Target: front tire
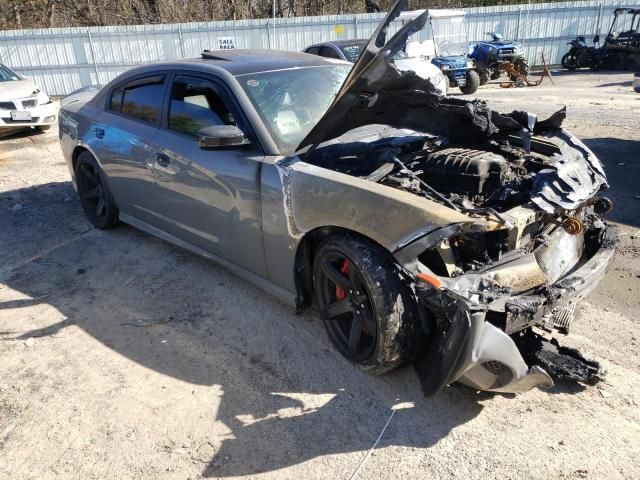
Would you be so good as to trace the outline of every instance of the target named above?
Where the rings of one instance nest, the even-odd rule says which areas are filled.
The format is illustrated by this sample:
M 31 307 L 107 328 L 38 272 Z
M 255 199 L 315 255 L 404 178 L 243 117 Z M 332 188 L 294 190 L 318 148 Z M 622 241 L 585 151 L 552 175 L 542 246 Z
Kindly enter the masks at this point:
M 314 265 L 314 287 L 321 316 L 330 340 L 338 352 L 361 369 L 374 374 L 381 374 L 415 359 L 425 344 L 425 335 L 421 329 L 417 314 L 414 296 L 401 271 L 388 252 L 372 242 L 352 234 L 333 235 L 321 243 L 315 254 Z
M 578 62 L 576 57 L 570 51 L 563 56 L 561 60 L 562 66 L 566 69 L 571 71 L 575 71 L 578 67 Z
M 463 94 L 471 94 L 475 93 L 478 89 L 480 85 L 480 77 L 477 72 L 473 70 L 469 70 L 466 74 L 466 82 L 465 86 L 459 88 Z
M 118 225 L 118 210 L 113 199 L 107 183 L 107 179 L 95 158 L 89 152 L 85 151 L 78 156 L 75 172 L 77 188 L 80 201 L 86 216 L 95 227 L 101 229 L 109 229 Z

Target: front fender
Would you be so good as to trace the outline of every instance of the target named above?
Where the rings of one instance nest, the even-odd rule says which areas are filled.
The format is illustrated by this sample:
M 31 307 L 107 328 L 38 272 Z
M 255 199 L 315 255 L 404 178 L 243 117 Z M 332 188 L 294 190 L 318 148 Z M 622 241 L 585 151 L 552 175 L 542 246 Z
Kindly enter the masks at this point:
M 302 162 L 297 162 L 285 168 L 282 175 L 289 230 L 294 235 L 300 235 L 319 227 L 328 226 L 340 227 L 360 233 L 370 238 L 392 252 L 431 231 L 452 223 L 473 223 L 473 219 L 452 209 L 417 195 L 373 182 Z

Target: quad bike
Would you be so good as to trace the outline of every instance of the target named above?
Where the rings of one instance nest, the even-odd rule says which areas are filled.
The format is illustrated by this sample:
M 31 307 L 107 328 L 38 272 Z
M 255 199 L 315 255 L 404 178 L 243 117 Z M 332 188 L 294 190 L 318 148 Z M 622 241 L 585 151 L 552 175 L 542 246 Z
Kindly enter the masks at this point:
M 581 68 L 589 68 L 596 71 L 602 67 L 606 57 L 606 53 L 597 46 L 599 43 L 599 35 L 596 35 L 593 40 L 593 46 L 587 46 L 584 36 L 579 36 L 575 39 L 567 43 L 571 48 L 562 58 L 561 62 L 563 67 L 572 71 Z
M 491 36 L 491 41 L 480 42 L 474 45 L 469 57 L 475 61 L 477 70 L 481 81 L 482 86 L 490 79 L 494 80 L 499 78 L 503 72 L 507 73 L 512 81 L 515 81 L 518 76 L 526 77 L 529 72 L 528 60 L 524 59 L 522 45 L 518 42 L 504 40 L 501 34 L 493 32 L 487 34 Z M 509 74 L 507 70 L 511 70 L 511 68 L 507 68 L 507 63 L 516 68 L 517 75 Z

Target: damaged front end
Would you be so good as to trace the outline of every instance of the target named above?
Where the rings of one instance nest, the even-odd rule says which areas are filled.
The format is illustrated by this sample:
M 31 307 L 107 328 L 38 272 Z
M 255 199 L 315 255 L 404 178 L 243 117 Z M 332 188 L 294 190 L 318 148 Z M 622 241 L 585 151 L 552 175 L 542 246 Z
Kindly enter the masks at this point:
M 614 256 L 616 236 L 601 216 L 612 208 L 611 202 L 598 194 L 608 186 L 600 161 L 584 144 L 561 127 L 566 114 L 563 109 L 542 122 L 529 112 L 496 113 L 480 100 L 468 101 L 438 95 L 431 83 L 410 72 L 400 72 L 393 63 L 393 56 L 404 47 L 409 36 L 423 28 L 429 12 L 419 15 L 386 41 L 386 30 L 407 4 L 399 0 L 387 16 L 356 63 L 329 110 L 298 147 L 298 154 L 305 162 L 427 199 L 441 211 L 444 206 L 456 220 L 431 226 L 399 242 L 391 251 L 412 281 L 422 313 L 421 322 L 431 341 L 416 366 L 426 395 L 432 395 L 449 383 L 461 382 L 479 390 L 516 393 L 538 386 L 551 386 L 553 377 L 592 383 L 602 374 L 598 365 L 538 334 L 533 329 L 568 331 L 576 305 L 601 280 Z

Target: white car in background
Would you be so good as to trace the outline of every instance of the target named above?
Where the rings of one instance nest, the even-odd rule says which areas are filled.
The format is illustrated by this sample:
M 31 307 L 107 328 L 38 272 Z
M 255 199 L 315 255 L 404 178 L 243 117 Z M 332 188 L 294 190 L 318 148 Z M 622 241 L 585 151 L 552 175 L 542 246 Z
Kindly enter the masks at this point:
M 58 107 L 32 80 L 23 77 L 4 65 L 0 63 L 0 129 L 30 127 L 46 130 L 57 121 Z
M 420 77 L 431 81 L 439 94 L 446 95 L 446 81 L 444 76 L 440 69 L 431 63 L 430 60 L 422 58 L 422 55 L 417 54 L 411 56 L 403 51 L 399 51 L 394 57 L 394 63 L 399 70 L 404 72 L 408 71 L 412 71 Z M 328 58 L 332 58 L 349 62 L 354 64 L 362 52 L 367 47 L 368 40 L 364 39 L 357 39 L 353 40 L 339 40 L 326 42 L 313 45 L 306 48 L 304 52 Z M 413 42 L 409 42 L 408 47 Z

